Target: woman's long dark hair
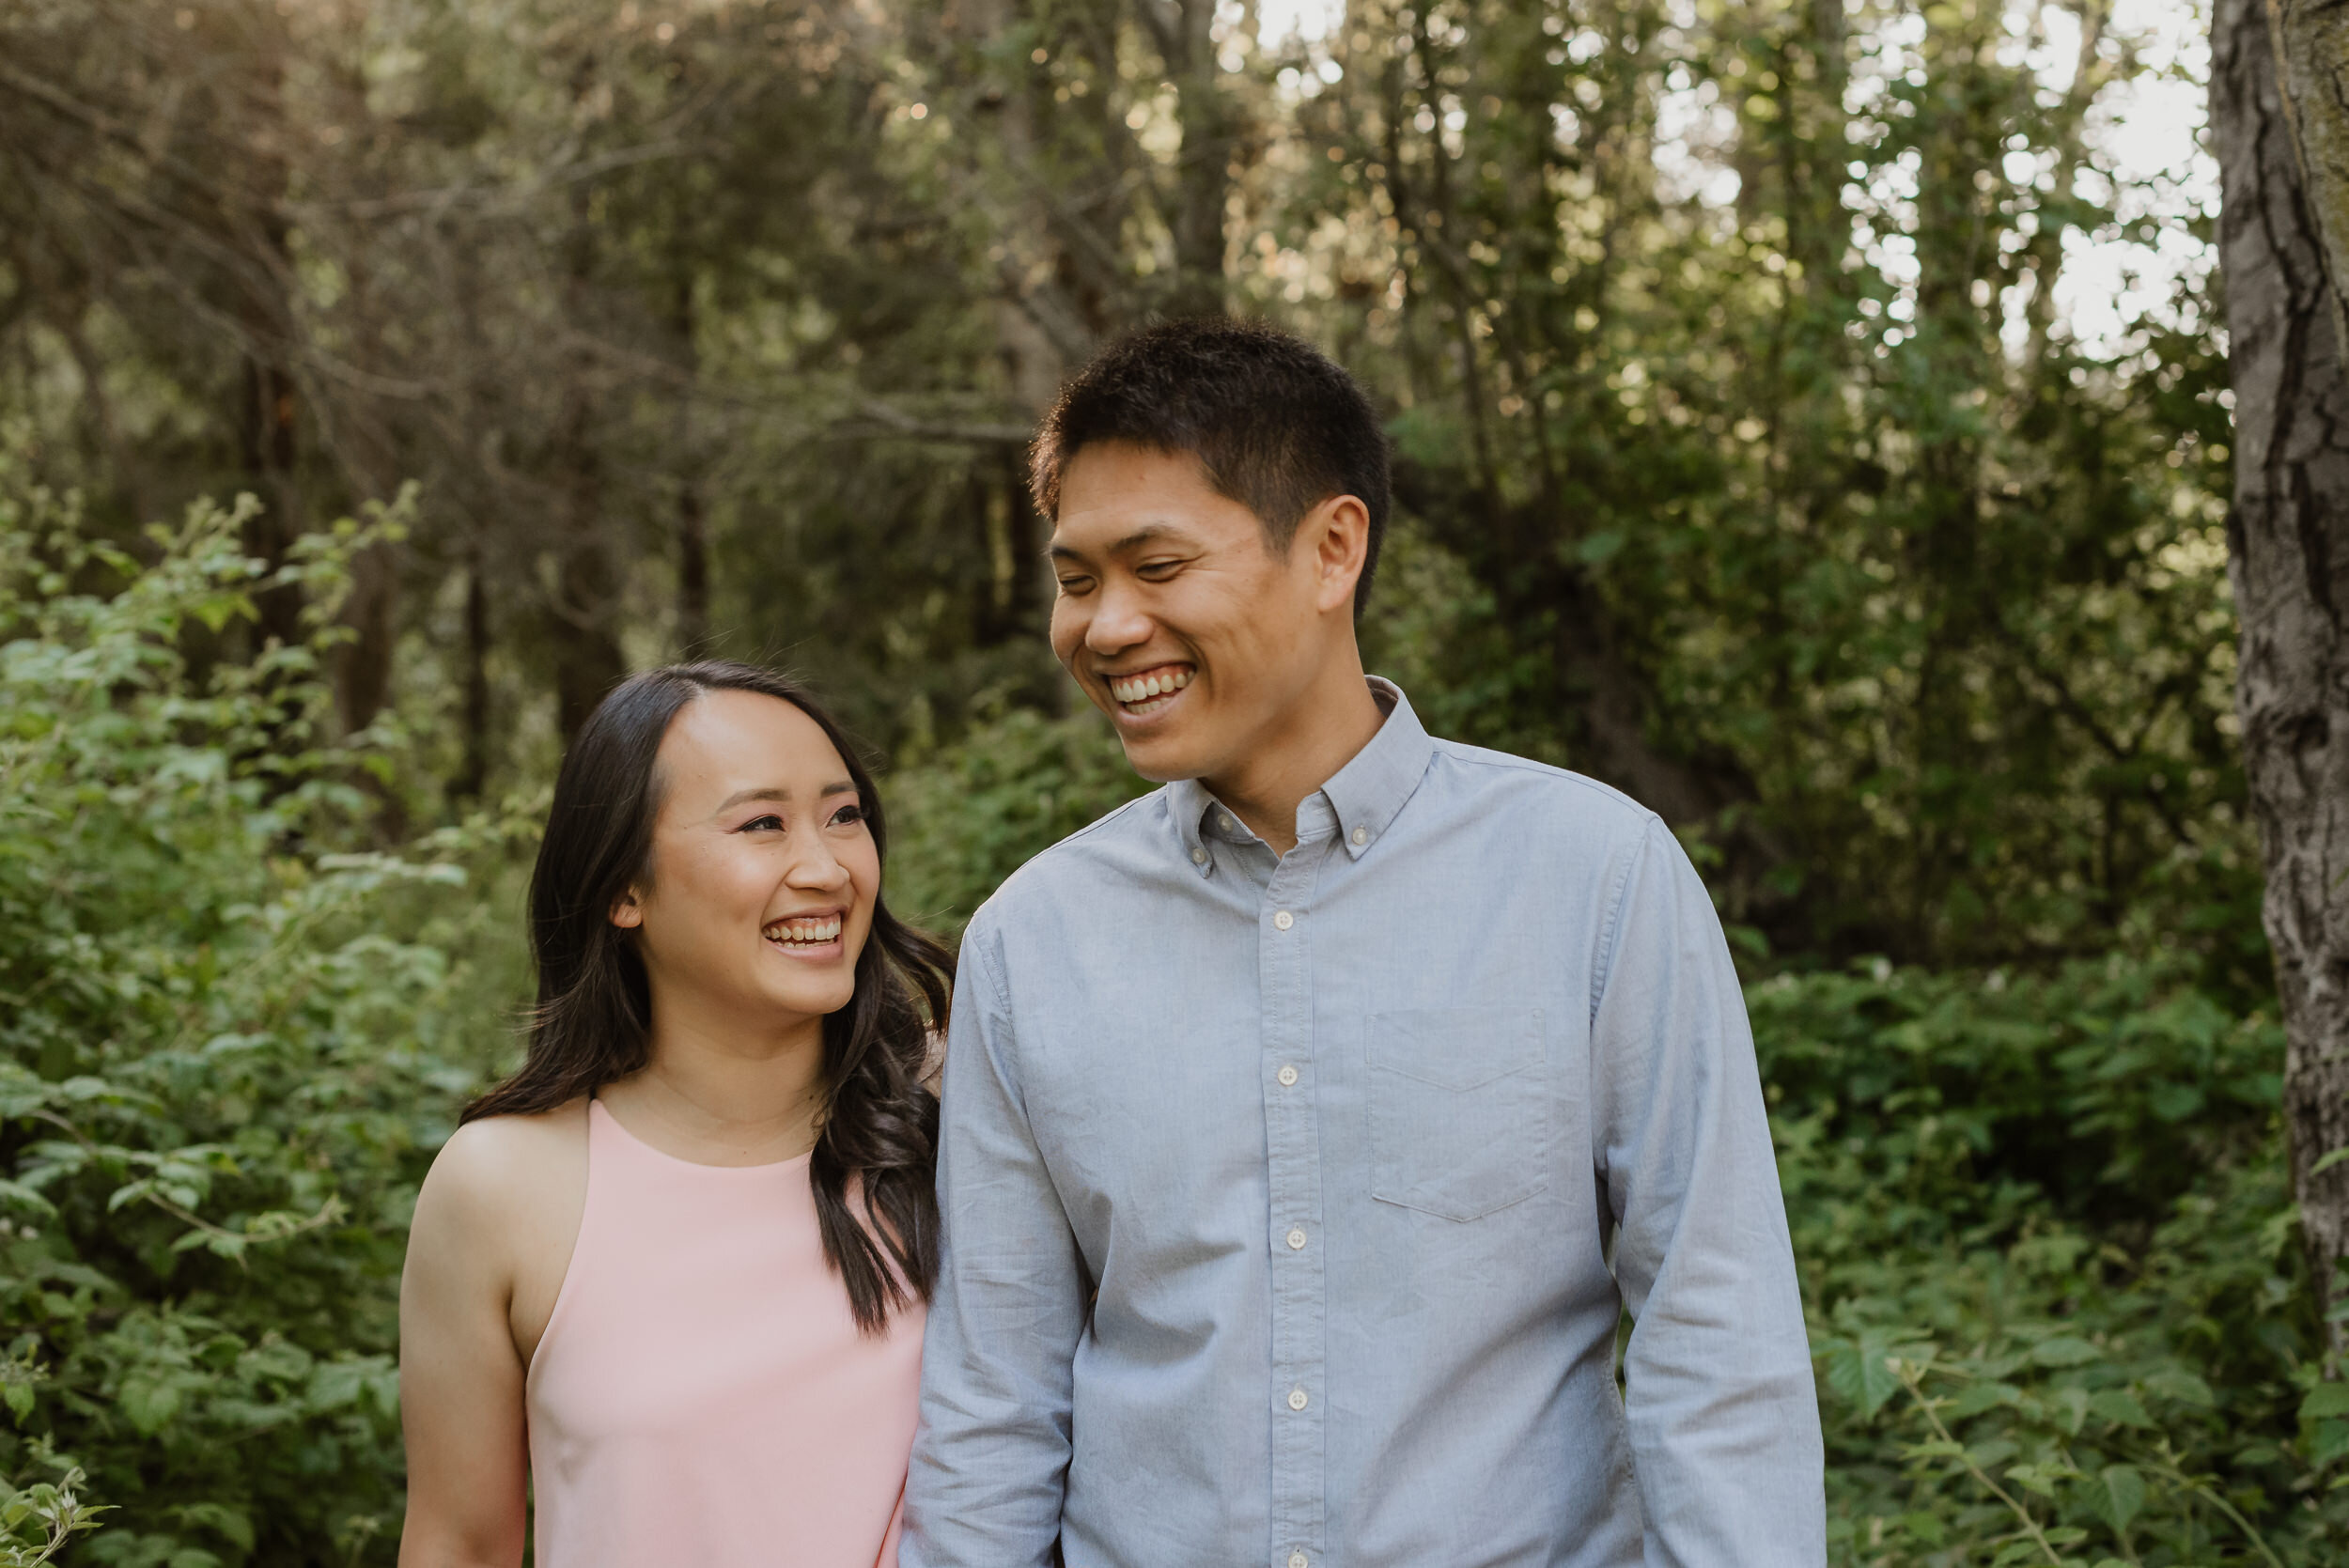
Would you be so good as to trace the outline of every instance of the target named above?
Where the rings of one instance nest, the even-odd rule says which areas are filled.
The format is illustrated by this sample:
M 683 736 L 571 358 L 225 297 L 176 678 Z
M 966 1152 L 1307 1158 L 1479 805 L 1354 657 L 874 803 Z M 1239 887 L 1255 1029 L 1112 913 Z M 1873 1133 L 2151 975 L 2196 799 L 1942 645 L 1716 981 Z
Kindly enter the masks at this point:
M 772 696 L 799 707 L 825 732 L 847 765 L 880 860 L 887 854 L 884 816 L 874 783 L 844 730 L 802 687 L 774 672 L 715 660 L 653 669 L 630 677 L 607 695 L 573 740 L 560 769 L 529 893 L 530 930 L 539 986 L 522 1068 L 466 1107 L 461 1119 L 551 1110 L 642 1069 L 649 1061 L 650 996 L 646 973 L 632 939 L 609 920 L 615 901 L 646 878 L 658 807 L 657 753 L 676 714 L 708 691 L 733 690 Z M 826 1257 L 843 1280 L 859 1327 L 878 1333 L 893 1310 L 929 1296 L 938 1271 L 939 1219 L 933 1184 L 939 1104 L 922 1081 L 931 1030 L 944 1031 L 951 999 L 955 960 L 936 940 L 898 921 L 877 896 L 869 937 L 857 961 L 853 1000 L 823 1021 L 826 1110 L 809 1170 Z M 848 1199 L 853 1176 L 875 1223 L 862 1222 Z

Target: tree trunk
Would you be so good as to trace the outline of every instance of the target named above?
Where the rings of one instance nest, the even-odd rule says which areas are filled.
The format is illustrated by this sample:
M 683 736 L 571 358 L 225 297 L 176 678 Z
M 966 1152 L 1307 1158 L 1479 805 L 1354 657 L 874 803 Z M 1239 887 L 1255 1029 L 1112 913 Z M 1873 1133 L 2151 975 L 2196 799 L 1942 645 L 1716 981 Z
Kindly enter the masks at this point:
M 1217 0 L 1141 0 L 1144 15 L 1155 28 L 1169 74 L 1178 85 L 1182 129 L 1181 165 L 1171 225 L 1179 282 L 1166 304 L 1174 316 L 1221 314 L 1225 303 L 1226 202 L 1231 183 L 1229 170 L 1236 132 L 1234 106 L 1222 85 L 1212 31 Z
M 2327 1156 L 2349 1145 L 2349 390 L 2342 374 L 2341 259 L 2349 253 L 2349 17 L 2299 1 L 2219 0 L 2214 22 L 2212 119 L 2223 171 L 2220 241 L 2235 402 L 2235 504 L 2229 520 L 2230 568 L 2241 628 L 2238 701 L 2251 804 L 2262 838 L 2267 878 L 2264 909 L 2288 1045 L 2285 1092 L 2293 1174 L 2321 1299 L 2330 1307 L 2337 1267 L 2349 1254 L 2349 1163 L 2316 1170 Z
M 490 688 L 488 666 L 491 649 L 490 613 L 481 550 L 477 547 L 467 564 L 464 606 L 464 663 L 462 671 L 460 717 L 462 748 L 459 768 L 448 784 L 447 796 L 452 803 L 475 803 L 484 796 L 489 774 L 490 749 Z

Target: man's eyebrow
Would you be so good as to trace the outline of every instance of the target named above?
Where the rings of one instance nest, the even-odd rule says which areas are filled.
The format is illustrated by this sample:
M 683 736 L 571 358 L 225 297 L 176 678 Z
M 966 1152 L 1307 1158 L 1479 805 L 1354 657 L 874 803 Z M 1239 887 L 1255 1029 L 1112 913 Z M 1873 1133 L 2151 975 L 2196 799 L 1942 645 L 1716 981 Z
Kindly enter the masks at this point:
M 1104 553 L 1113 556 L 1128 551 L 1165 536 L 1177 535 L 1180 531 L 1171 524 L 1149 524 L 1124 536 L 1109 546 Z M 1069 546 L 1054 543 L 1047 551 L 1048 555 L 1055 559 L 1081 559 L 1081 553 Z

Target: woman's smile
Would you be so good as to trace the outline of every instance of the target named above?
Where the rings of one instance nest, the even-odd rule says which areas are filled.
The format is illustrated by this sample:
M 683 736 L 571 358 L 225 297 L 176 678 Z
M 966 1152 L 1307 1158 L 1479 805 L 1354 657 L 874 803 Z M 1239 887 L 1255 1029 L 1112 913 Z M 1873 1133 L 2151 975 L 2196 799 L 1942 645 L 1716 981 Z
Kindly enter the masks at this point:
M 835 960 L 844 955 L 843 930 L 848 910 L 835 907 L 786 916 L 770 921 L 762 927 L 762 937 L 772 947 L 797 960 L 819 962 Z

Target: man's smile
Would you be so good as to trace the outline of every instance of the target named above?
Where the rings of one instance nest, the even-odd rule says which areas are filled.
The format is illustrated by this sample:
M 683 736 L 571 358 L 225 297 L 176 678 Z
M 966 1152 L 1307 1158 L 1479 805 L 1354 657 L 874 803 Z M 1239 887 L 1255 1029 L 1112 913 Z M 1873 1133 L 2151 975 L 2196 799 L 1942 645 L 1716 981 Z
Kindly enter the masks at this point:
M 1191 683 L 1197 672 L 1194 664 L 1178 661 L 1159 664 L 1130 672 L 1102 675 L 1111 694 L 1123 713 L 1137 718 L 1152 716 L 1173 704 L 1178 694 Z

